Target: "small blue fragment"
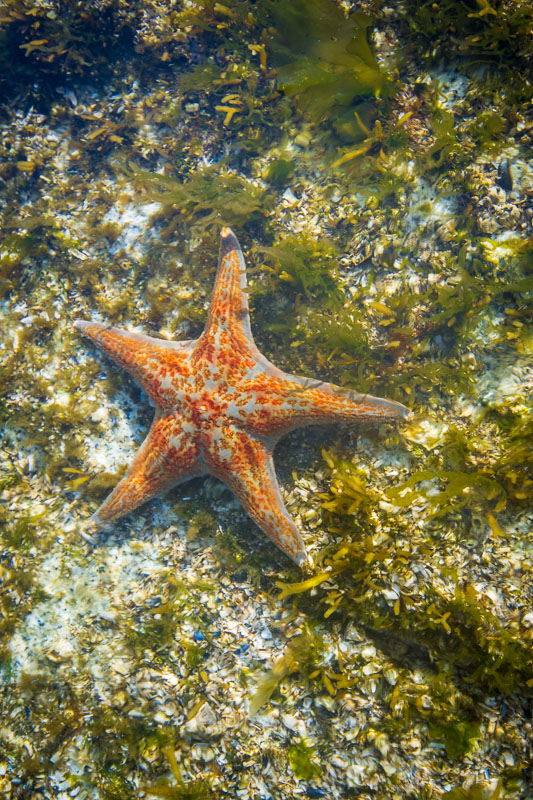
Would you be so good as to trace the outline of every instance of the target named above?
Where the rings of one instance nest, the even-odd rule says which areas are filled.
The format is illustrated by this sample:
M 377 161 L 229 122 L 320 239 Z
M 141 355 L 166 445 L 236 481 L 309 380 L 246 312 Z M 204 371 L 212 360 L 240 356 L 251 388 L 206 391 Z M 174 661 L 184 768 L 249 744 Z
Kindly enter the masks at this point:
M 307 797 L 311 798 L 311 800 L 317 800 L 320 798 L 326 797 L 326 793 L 320 789 L 310 786 L 306 787 L 306 793 Z
M 193 635 L 193 639 L 198 642 L 203 641 L 205 637 L 204 636 L 201 631 L 196 631 Z

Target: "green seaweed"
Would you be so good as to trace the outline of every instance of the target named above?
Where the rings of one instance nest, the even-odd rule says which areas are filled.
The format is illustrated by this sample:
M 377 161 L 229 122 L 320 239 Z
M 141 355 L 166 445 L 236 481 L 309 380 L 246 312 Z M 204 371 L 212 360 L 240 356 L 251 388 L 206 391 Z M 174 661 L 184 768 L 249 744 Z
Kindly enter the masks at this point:
M 3 543 L 7 548 L 11 548 L 17 551 L 27 552 L 34 543 L 37 535 L 39 526 L 35 524 L 44 517 L 44 512 L 37 514 L 24 516 L 16 520 L 12 525 L 8 525 L 3 535 Z
M 405 56 L 416 51 L 417 58 L 426 60 L 430 63 L 452 62 L 471 73 L 479 75 L 482 68 L 498 76 L 499 82 L 503 80 L 514 87 L 521 97 L 530 98 L 532 90 L 531 82 L 520 79 L 530 67 L 530 35 L 533 13 L 529 4 L 521 2 L 506 3 L 501 0 L 468 0 L 462 4 L 449 0 L 434 4 L 428 2 L 421 4 L 412 0 L 408 0 L 398 15 L 398 20 L 407 34 Z
M 144 786 L 144 791 L 149 795 L 165 798 L 169 800 L 211 800 L 214 796 L 212 787 L 202 779 L 201 779 L 175 786 L 170 786 L 162 782 L 149 786 Z
M 45 511 L 33 513 L 21 502 L 18 508 L 18 500 L 24 497 L 29 489 L 27 483 L 17 472 L 18 480 L 7 478 L 2 489 L 2 500 L 0 508 L 0 635 L 2 642 L 0 649 L 0 660 L 9 659 L 9 636 L 32 609 L 44 592 L 35 579 L 39 561 L 39 548 L 45 549 L 49 541 L 50 528 Z
M 145 195 L 150 201 L 161 203 L 167 216 L 170 208 L 184 216 L 176 216 L 166 223 L 167 234 L 182 220 L 188 223 L 193 222 L 194 226 L 201 231 L 218 228 L 223 224 L 235 225 L 240 227 L 263 214 L 268 204 L 268 195 L 264 189 L 237 175 L 217 172 L 213 166 L 197 170 L 189 179 L 182 182 L 174 178 L 144 171 L 132 165 L 132 176 L 136 184 L 143 189 Z
M 204 64 L 200 64 L 189 72 L 185 73 L 180 79 L 180 89 L 187 94 L 194 93 L 204 92 L 212 88 L 221 77 L 222 69 L 215 64 L 209 62 Z
M 136 796 L 136 789 L 134 784 L 123 775 L 123 771 L 121 767 L 111 767 L 107 769 L 101 768 L 93 780 L 93 787 L 96 788 L 104 800 L 133 800 Z
M 497 507 L 505 504 L 505 493 L 503 487 L 496 481 L 481 472 L 470 472 L 422 470 L 411 475 L 405 484 L 387 490 L 387 497 L 397 506 L 403 508 L 410 507 L 416 502 L 424 502 L 432 508 L 431 517 L 437 517 L 454 509 L 458 509 L 468 504 L 478 505 L 490 500 Z M 434 482 L 436 480 L 445 485 L 441 490 L 436 489 Z
M 442 793 L 441 800 L 505 800 L 511 796 L 504 792 L 501 778 L 496 780 L 490 783 L 483 781 L 475 781 L 471 782 L 468 788 L 458 787 L 453 788 Z
M 372 131 L 363 120 L 356 109 L 353 114 L 358 127 L 365 138 L 356 148 L 346 151 L 331 164 L 334 168 L 349 164 L 352 170 L 358 169 L 358 181 L 361 181 L 361 167 L 359 158 L 369 156 L 374 160 L 375 168 L 382 173 L 386 173 L 389 166 L 389 152 L 395 153 L 397 157 L 403 154 L 404 147 L 407 142 L 407 134 L 401 129 L 411 116 L 411 112 L 403 113 L 399 119 L 384 127 L 379 119 L 375 119 Z
M 202 629 L 205 624 L 201 605 L 192 589 L 183 581 L 175 577 L 173 572 L 160 574 L 160 601 L 157 605 L 149 604 L 138 609 L 134 616 L 124 621 L 123 632 L 126 643 L 136 657 L 142 661 L 148 653 L 157 654 L 158 658 L 168 656 L 175 643 L 176 634 L 179 629 L 180 620 L 186 615 L 195 614 L 195 625 Z M 180 649 L 184 651 L 184 662 L 190 672 L 194 672 L 203 660 L 205 653 L 205 646 L 184 639 L 180 644 Z M 211 590 L 211 586 L 202 580 L 196 583 L 196 589 Z
M 368 96 L 386 95 L 392 89 L 392 82 L 380 69 L 368 43 L 368 30 L 372 22 L 372 18 L 357 10 L 346 16 L 341 8 L 329 0 L 296 1 L 289 4 L 273 1 L 265 5 L 271 10 L 275 31 L 269 43 L 277 71 L 279 86 L 286 96 L 296 99 L 300 106 L 315 123 L 327 119 L 335 124 L 339 114 L 358 99 Z
M 369 510 L 371 504 L 377 502 L 377 496 L 367 484 L 366 476 L 362 470 L 358 471 L 354 464 L 348 461 L 334 458 L 331 452 L 323 450 L 322 455 L 331 470 L 331 481 L 329 491 L 334 498 L 329 500 L 329 495 L 321 495 L 327 500 L 321 506 L 328 511 L 350 515 L 357 513 L 363 513 Z
M 290 286 L 293 292 L 303 294 L 308 301 L 322 300 L 327 306 L 333 306 L 341 296 L 335 278 L 335 249 L 328 243 L 316 240 L 305 234 L 290 235 L 271 247 L 260 247 L 256 250 L 264 257 L 266 262 L 272 264 L 277 278 Z
M 273 160 L 269 165 L 266 175 L 267 180 L 275 186 L 281 186 L 285 184 L 291 176 L 295 167 L 294 159 L 281 157 Z
M 320 765 L 314 760 L 315 752 L 315 748 L 307 743 L 305 739 L 301 738 L 289 746 L 287 752 L 287 756 L 293 772 L 296 777 L 302 780 L 310 780 L 320 776 L 322 772 Z
M 175 785 L 170 785 L 164 781 L 151 785 L 144 785 L 143 789 L 147 794 L 172 800 L 210 800 L 216 796 L 210 783 L 202 778 L 188 782 L 184 782 L 175 754 L 173 745 L 161 748 L 161 751 L 169 763 L 175 783 Z
M 297 673 L 308 679 L 315 677 L 321 673 L 320 666 L 324 651 L 324 643 L 322 637 L 309 628 L 291 640 L 280 657 L 276 661 L 269 672 L 265 674 L 260 681 L 255 693 L 250 699 L 250 715 L 256 714 L 262 706 L 268 702 L 283 680 L 290 674 Z
M 139 21 L 139 9 L 132 8 L 127 11 L 113 0 L 81 2 L 77 0 L 38 3 L 31 0 L 8 0 L 3 4 L 0 22 L 0 52 L 2 52 L 1 89 L 9 92 L 14 85 L 25 86 L 39 99 L 39 90 L 48 95 L 55 82 L 73 74 L 97 76 L 107 69 L 112 60 L 130 52 L 135 28 Z
M 371 351 L 368 335 L 359 317 L 351 305 L 328 313 L 321 310 L 314 312 L 310 312 L 301 320 L 296 329 L 296 336 L 306 334 L 306 344 L 312 347 L 320 346 L 325 352 L 327 363 L 337 363 L 343 366 L 354 363 L 371 363 Z
M 526 404 L 523 409 L 515 411 L 505 408 L 491 410 L 490 418 L 496 422 L 500 433 L 501 441 L 498 459 L 493 469 L 495 477 L 504 486 L 508 497 L 517 503 L 526 505 L 531 502 L 533 495 L 533 480 L 531 476 L 533 465 L 533 454 L 528 444 L 533 434 L 533 408 L 532 404 Z
M 521 636 L 519 624 L 505 627 L 491 610 L 488 604 L 471 585 L 464 586 L 453 570 L 442 568 L 443 576 L 454 581 L 454 591 L 444 591 L 437 585 L 427 584 L 415 592 L 398 593 L 394 602 L 384 604 L 381 592 L 389 587 L 391 571 L 401 575 L 409 571 L 409 564 L 418 549 L 434 552 L 439 547 L 438 542 L 414 541 L 407 547 L 399 528 L 395 536 L 402 541 L 398 544 L 390 537 L 371 532 L 376 523 L 375 514 L 365 514 L 365 508 L 370 509 L 373 495 L 364 485 L 356 465 L 335 459 L 331 454 L 325 454 L 326 460 L 332 472 L 330 493 L 321 495 L 326 513 L 326 523 L 337 538 L 342 537 L 341 543 L 327 546 L 318 559 L 323 571 L 316 574 L 312 580 L 295 584 L 276 582 L 282 592 L 281 596 L 294 595 L 298 604 L 300 596 L 305 606 L 305 595 L 313 589 L 312 608 L 321 607 L 323 616 L 327 618 L 333 613 L 355 618 L 375 630 L 407 631 L 438 660 L 446 656 L 459 669 L 478 685 L 504 692 L 512 692 L 519 686 L 529 686 L 533 664 L 529 643 Z M 483 502 L 491 497 L 493 486 L 489 482 L 488 497 L 483 494 Z M 391 525 L 388 515 L 385 524 Z
M 438 739 L 443 741 L 446 751 L 447 756 L 451 759 L 463 758 L 466 755 L 471 752 L 481 735 L 479 726 L 475 724 L 463 721 L 455 721 L 444 724 L 430 726 L 430 735 Z

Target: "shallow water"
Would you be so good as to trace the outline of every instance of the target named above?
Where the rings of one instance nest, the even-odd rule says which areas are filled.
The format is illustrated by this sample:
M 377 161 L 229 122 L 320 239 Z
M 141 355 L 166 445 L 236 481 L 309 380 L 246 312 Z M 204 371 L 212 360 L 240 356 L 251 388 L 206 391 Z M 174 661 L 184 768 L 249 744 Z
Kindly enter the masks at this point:
M 329 0 L 181 5 L 92 3 L 12 2 L 2 12 L 0 102 L 1 437 L 0 484 L 0 793 L 7 798 L 327 798 L 524 799 L 531 795 L 532 583 L 531 543 L 533 334 L 532 329 L 532 155 L 530 10 L 518 3 L 388 7 L 383 3 L 342 10 Z M 73 329 L 74 319 L 89 319 L 167 339 L 192 340 L 202 333 L 215 276 L 220 227 L 232 225 L 247 261 L 252 331 L 259 350 L 280 368 L 401 402 L 414 412 L 404 423 L 302 428 L 282 439 L 274 455 L 282 496 L 310 552 L 308 565 L 298 570 L 251 522 L 234 496 L 215 478 L 192 479 L 98 533 L 87 521 L 119 480 L 149 428 L 154 410 L 131 378 Z

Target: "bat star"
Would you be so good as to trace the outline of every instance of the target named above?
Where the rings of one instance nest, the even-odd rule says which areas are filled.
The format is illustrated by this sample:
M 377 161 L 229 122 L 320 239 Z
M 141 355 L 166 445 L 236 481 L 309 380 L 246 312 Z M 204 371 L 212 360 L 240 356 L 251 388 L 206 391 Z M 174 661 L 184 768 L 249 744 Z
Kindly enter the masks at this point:
M 306 549 L 300 534 L 283 503 L 274 470 L 273 451 L 281 436 L 299 427 L 311 424 L 391 419 L 408 416 L 409 410 L 399 403 L 342 389 L 334 385 L 285 373 L 270 363 L 257 349 L 251 334 L 244 259 L 237 239 L 229 228 L 223 228 L 217 274 L 206 326 L 199 339 L 179 342 L 163 340 L 87 321 L 75 321 L 74 326 L 101 348 L 119 365 L 127 370 L 146 392 L 155 407 L 155 417 L 149 432 L 127 472 L 91 519 L 96 526 L 108 525 L 153 497 L 193 477 L 208 474 L 221 479 L 236 495 L 249 515 L 274 543 L 300 566 L 306 561 Z

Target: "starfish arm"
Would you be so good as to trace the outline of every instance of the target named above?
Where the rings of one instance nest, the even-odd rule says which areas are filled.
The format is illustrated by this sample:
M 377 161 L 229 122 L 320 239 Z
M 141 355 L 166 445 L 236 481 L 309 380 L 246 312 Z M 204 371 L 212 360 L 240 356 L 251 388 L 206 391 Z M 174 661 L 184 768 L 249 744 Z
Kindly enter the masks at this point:
M 224 227 L 221 231 L 221 238 L 217 273 L 206 328 L 206 335 L 211 335 L 218 329 L 239 333 L 250 342 L 253 342 L 251 331 L 247 292 L 246 266 L 238 240 L 230 228 Z
M 359 394 L 328 383 L 286 374 L 273 368 L 251 380 L 255 401 L 253 409 L 241 421 L 247 430 L 262 436 L 280 436 L 294 429 L 311 424 L 325 424 L 333 422 L 350 422 L 380 420 L 388 420 L 407 417 L 411 411 L 400 403 L 366 394 Z
M 210 448 L 206 455 L 206 463 L 211 473 L 226 483 L 238 498 L 249 515 L 274 543 L 300 566 L 306 561 L 306 549 L 300 534 L 283 503 L 274 469 L 271 442 L 252 436 L 232 425 L 227 425 L 219 437 L 222 446 Z
M 290 387 L 290 393 L 286 396 L 284 405 L 288 407 L 289 413 L 293 407 L 302 414 L 302 419 L 297 421 L 297 426 L 318 423 L 324 423 L 344 421 L 387 420 L 406 417 L 412 412 L 402 404 L 398 402 L 366 394 L 357 393 L 332 384 L 311 379 L 295 377 L 300 390 Z M 293 376 L 288 376 L 289 384 L 293 381 Z
M 144 442 L 123 478 L 92 517 L 91 521 L 98 526 L 105 525 L 127 514 L 151 498 L 188 479 L 205 473 L 196 444 L 190 433 L 184 433 L 182 422 L 173 415 L 157 416 Z
M 175 401 L 175 392 L 181 376 L 188 377 L 190 372 L 189 357 L 195 344 L 194 341 L 172 342 L 88 321 L 76 320 L 74 326 L 97 345 L 120 366 L 126 369 L 149 395 L 154 405 L 169 409 Z
M 225 227 L 221 231 L 221 238 L 218 267 L 206 328 L 199 340 L 195 355 L 197 361 L 204 357 L 211 363 L 224 365 L 231 354 L 257 352 L 253 340 L 250 323 L 248 301 L 246 290 L 246 267 L 238 240 L 230 229 Z

